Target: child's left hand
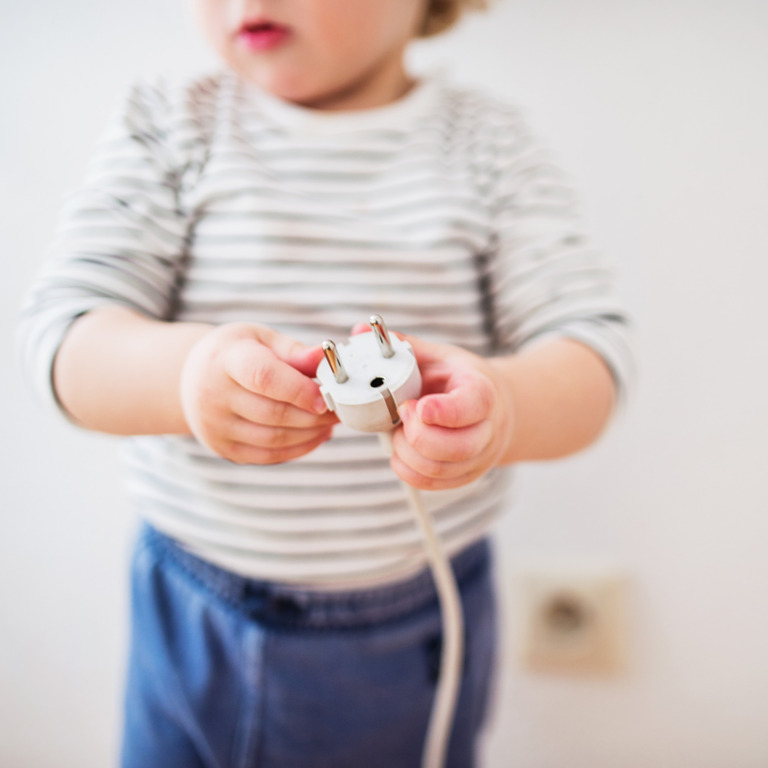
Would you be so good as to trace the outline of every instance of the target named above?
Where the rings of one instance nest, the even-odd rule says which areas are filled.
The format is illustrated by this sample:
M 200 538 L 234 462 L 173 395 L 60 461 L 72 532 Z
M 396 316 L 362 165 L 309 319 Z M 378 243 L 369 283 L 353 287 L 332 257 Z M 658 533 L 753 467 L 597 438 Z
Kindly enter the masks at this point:
M 460 487 L 478 478 L 490 469 L 503 463 L 511 444 L 515 427 L 514 409 L 511 387 L 499 368 L 493 362 L 454 346 L 426 342 L 410 336 L 403 336 L 411 343 L 422 375 L 423 385 L 421 399 L 402 402 L 399 411 L 403 424 L 393 434 L 394 455 L 391 466 L 402 480 L 419 489 L 436 490 Z
M 594 443 L 608 424 L 616 403 L 617 392 L 615 376 L 600 353 L 574 338 L 554 338 L 513 354 L 486 359 L 452 345 L 430 343 L 408 335 L 402 337 L 411 343 L 423 378 L 422 397 L 401 403 L 398 409 L 403 423 L 394 433 L 392 467 L 401 479 L 415 487 L 432 491 L 464 486 L 496 466 L 522 461 L 537 461 L 568 456 Z M 353 332 L 365 331 L 361 323 Z

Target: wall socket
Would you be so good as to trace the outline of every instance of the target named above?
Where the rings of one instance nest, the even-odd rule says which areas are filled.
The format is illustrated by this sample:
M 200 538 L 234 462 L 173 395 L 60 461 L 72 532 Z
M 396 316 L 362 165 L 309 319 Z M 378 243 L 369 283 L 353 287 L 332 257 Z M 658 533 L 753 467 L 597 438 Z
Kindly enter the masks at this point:
M 545 672 L 596 675 L 616 674 L 625 668 L 627 644 L 627 604 L 628 580 L 624 574 L 616 570 L 537 568 L 519 569 L 513 576 L 513 605 L 512 618 L 519 660 L 525 669 Z

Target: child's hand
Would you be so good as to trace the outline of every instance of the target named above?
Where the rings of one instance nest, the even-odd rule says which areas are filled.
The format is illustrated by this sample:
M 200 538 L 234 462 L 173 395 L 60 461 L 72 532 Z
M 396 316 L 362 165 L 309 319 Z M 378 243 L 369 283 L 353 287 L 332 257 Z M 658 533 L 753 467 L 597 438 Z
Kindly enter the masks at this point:
M 309 348 L 281 334 L 261 326 L 237 323 L 220 326 L 208 333 L 191 349 L 183 367 L 180 384 L 182 407 L 188 424 L 195 437 L 223 458 L 241 464 L 270 464 L 288 461 L 310 452 L 330 437 L 336 417 L 328 411 L 313 377 L 323 353 L 320 347 Z
M 391 465 L 400 478 L 416 488 L 435 490 L 462 486 L 478 478 L 488 470 L 502 463 L 511 443 L 514 427 L 513 403 L 509 384 L 500 370 L 492 362 L 457 347 L 428 343 L 413 337 L 405 336 L 413 347 L 423 379 L 422 397 L 417 401 L 407 401 L 398 408 L 403 424 L 393 435 L 394 453 Z

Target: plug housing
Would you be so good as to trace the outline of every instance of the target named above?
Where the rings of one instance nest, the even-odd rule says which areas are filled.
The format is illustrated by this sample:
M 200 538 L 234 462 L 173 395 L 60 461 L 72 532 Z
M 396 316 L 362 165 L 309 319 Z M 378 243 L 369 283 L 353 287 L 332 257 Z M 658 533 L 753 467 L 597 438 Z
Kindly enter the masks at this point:
M 330 410 L 335 411 L 342 423 L 356 430 L 367 432 L 382 432 L 390 430 L 399 423 L 397 408 L 405 400 L 419 398 L 421 391 L 421 377 L 410 343 L 394 336 L 390 337 L 380 317 L 375 315 L 371 319 L 372 333 L 362 333 L 351 337 L 347 344 L 336 345 L 328 340 L 323 345 L 326 357 L 319 365 L 316 374 L 320 384 L 320 390 Z

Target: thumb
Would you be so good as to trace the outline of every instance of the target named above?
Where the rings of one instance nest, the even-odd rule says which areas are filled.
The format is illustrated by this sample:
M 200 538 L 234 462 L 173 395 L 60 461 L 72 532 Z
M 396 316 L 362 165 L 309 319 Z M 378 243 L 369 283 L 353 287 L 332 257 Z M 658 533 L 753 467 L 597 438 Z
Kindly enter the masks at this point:
M 324 356 L 321 346 L 308 347 L 299 343 L 292 351 L 289 356 L 284 359 L 284 361 L 303 374 L 311 378 L 315 378 L 317 369 Z
M 256 336 L 261 343 L 270 348 L 277 358 L 310 378 L 314 378 L 319 364 L 323 357 L 323 351 L 319 345 L 310 347 L 291 337 L 267 327 L 259 326 L 256 332 Z
M 488 377 L 477 368 L 476 358 L 472 353 L 451 345 L 429 342 L 408 336 L 421 372 L 423 384 L 422 396 L 414 409 L 423 423 L 442 427 L 457 428 L 470 426 L 486 418 L 493 404 L 493 387 Z

